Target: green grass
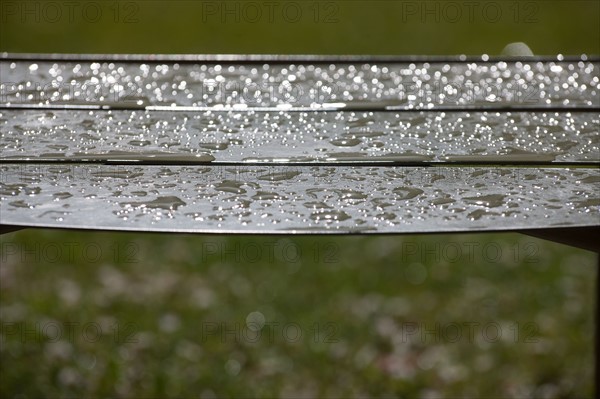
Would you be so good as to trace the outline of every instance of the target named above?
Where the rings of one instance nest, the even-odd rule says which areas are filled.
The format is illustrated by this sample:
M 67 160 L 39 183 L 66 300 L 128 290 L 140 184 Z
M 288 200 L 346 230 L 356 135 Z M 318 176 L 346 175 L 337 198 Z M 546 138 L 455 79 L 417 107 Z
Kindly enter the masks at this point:
M 593 396 L 593 318 L 596 257 L 590 253 L 516 234 L 401 236 L 393 237 L 224 237 L 26 230 L 1 237 L 0 296 L 0 398 L 81 397 L 159 398 L 168 397 L 354 397 L 585 398 Z M 52 23 L 7 15 L 4 7 L 0 27 L 0 51 L 23 52 L 158 53 L 473 54 L 498 54 L 509 41 L 526 41 L 536 54 L 600 54 L 599 1 L 562 1 L 524 2 L 534 8 L 522 9 L 516 21 L 512 1 L 499 1 L 504 16 L 494 24 L 479 16 L 456 23 L 403 16 L 403 7 L 414 2 L 374 1 L 320 2 L 336 10 L 333 23 L 325 23 L 321 8 L 317 24 L 310 12 L 314 2 L 300 1 L 306 16 L 294 24 L 278 18 L 272 23 L 251 23 L 202 17 L 202 2 L 136 2 L 138 8 L 122 9 L 117 23 L 108 18 L 113 2 L 100 1 L 106 19 L 91 24 L 76 15 L 73 22 Z M 248 315 L 266 318 L 260 339 L 254 339 L 246 325 Z M 453 260 L 451 251 L 456 245 L 464 251 L 474 244 L 479 249 Z M 503 338 L 483 334 L 481 326 L 499 327 Z M 52 341 L 53 325 L 74 333 Z M 234 256 L 259 247 L 262 256 Z M 133 23 L 125 23 L 123 12 L 136 10 Z M 458 324 L 464 337 L 455 341 L 452 328 Z M 302 255 L 281 252 L 283 248 L 300 248 Z M 481 251 L 500 247 L 502 257 Z M 230 250 L 221 256 L 211 253 L 216 247 Z M 303 337 L 296 342 L 292 337 L 299 328 Z M 471 340 L 467 323 L 474 327 Z M 221 329 L 224 325 L 239 335 Z
M 523 2 L 508 0 L 475 2 L 471 7 L 458 1 L 460 16 L 444 2 L 434 1 L 357 0 L 319 1 L 310 0 L 257 2 L 262 18 L 256 19 L 243 2 L 233 1 L 158 0 L 77 2 L 80 6 L 71 8 L 61 7 L 62 15 L 57 17 L 51 8 L 41 6 L 39 1 L 3 1 L 5 5 L 0 33 L 2 51 L 110 53 L 264 53 L 285 54 L 498 54 L 507 43 L 524 40 L 536 54 L 600 54 L 600 35 L 599 31 L 600 3 L 595 0 L 550 0 Z M 98 4 L 99 15 L 90 7 L 89 3 Z
M 592 397 L 592 352 L 595 257 L 590 253 L 516 234 L 438 235 L 411 237 L 206 237 L 87 232 L 82 234 L 41 230 L 19 232 L 3 238 L 1 307 L 3 324 L 1 397 L 12 397 L 19 392 L 27 397 L 195 397 L 212 392 L 219 397 L 300 397 L 302 393 L 315 397 L 377 397 L 397 395 L 404 397 L 541 397 L 543 389 L 552 397 Z M 247 327 L 247 316 L 258 311 L 266 318 L 260 337 Z M 282 248 L 301 248 L 301 255 L 283 253 Z M 248 248 L 265 250 L 259 262 Z M 64 337 L 57 339 L 51 323 L 60 327 Z M 94 255 L 85 255 L 83 248 L 96 248 Z M 462 257 L 449 251 L 461 247 Z M 84 330 L 86 323 L 93 323 L 96 329 Z M 73 252 L 67 252 L 63 243 L 68 243 Z M 273 248 L 273 257 L 265 249 Z

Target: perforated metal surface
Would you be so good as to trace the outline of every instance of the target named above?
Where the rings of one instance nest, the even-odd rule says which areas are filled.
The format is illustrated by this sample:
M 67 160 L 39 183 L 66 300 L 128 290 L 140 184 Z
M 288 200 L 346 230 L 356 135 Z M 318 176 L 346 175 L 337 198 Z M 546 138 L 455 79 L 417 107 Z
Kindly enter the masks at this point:
M 396 233 L 505 230 L 600 225 L 600 117 L 598 111 L 600 87 L 598 60 L 462 61 L 409 61 L 342 59 L 315 63 L 278 59 L 271 63 L 255 58 L 205 59 L 177 58 L 89 61 L 89 56 L 52 61 L 6 55 L 0 63 L 3 87 L 0 108 L 0 220 L 5 225 L 152 231 L 274 233 Z

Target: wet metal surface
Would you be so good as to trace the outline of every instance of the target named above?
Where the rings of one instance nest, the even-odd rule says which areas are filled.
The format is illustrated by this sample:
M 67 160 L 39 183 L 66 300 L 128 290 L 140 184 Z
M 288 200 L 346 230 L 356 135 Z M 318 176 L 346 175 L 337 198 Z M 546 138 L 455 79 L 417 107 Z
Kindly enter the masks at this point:
M 0 61 L 0 80 L 2 84 L 2 102 L 9 104 L 49 105 L 102 104 L 115 107 L 171 106 L 222 107 L 320 107 L 327 105 L 334 107 L 388 107 L 394 109 L 421 109 L 483 107 L 600 107 L 600 81 L 598 75 L 600 63 L 596 61 L 540 61 L 431 63 L 427 62 L 381 63 L 305 63 L 273 64 L 197 63 L 158 62 L 136 63 L 123 62 L 13 61 Z
M 592 162 L 600 159 L 600 114 L 593 112 L 402 112 L 222 112 L 109 111 L 0 110 L 0 140 L 1 158 L 28 157 L 67 158 L 124 153 L 141 154 L 155 153 L 172 154 L 175 160 L 184 156 L 196 157 L 207 153 L 214 157 L 214 162 L 316 162 L 369 161 L 430 162 L 504 160 L 527 162 Z
M 353 59 L 307 62 L 278 59 L 271 63 L 256 59 L 211 59 L 204 62 L 189 58 L 146 60 L 58 60 L 12 59 L 0 56 L 0 223 L 10 225 L 149 231 L 275 233 L 398 233 L 509 230 L 600 225 L 600 95 L 599 64 L 597 60 L 447 61 L 405 61 Z
M 209 166 L 184 167 L 178 166 L 152 166 L 140 167 L 91 165 L 2 165 L 0 191 L 3 223 L 63 227 L 202 232 L 259 232 L 264 233 L 309 232 L 414 232 L 530 229 L 538 227 L 596 225 L 600 217 L 600 170 L 594 169 L 483 168 L 334 167 L 250 166 L 227 167 Z

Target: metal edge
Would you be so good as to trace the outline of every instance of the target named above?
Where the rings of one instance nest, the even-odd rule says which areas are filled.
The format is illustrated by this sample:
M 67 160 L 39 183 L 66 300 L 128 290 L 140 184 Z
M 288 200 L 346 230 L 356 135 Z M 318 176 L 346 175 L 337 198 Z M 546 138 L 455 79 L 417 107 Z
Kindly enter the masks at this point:
M 253 235 L 276 236 L 288 235 L 301 236 L 347 236 L 351 235 L 376 236 L 411 235 L 417 234 L 421 235 L 442 234 L 471 234 L 494 233 L 521 233 L 541 238 L 545 238 L 532 233 L 551 231 L 559 231 L 562 235 L 579 230 L 600 231 L 600 225 L 591 224 L 587 225 L 581 224 L 553 226 L 530 229 L 526 228 L 513 228 L 507 227 L 491 229 L 482 229 L 478 228 L 422 231 L 423 230 L 407 231 L 378 231 L 370 229 L 342 230 L 311 230 L 303 229 L 271 230 L 236 230 L 224 229 L 220 230 L 212 229 L 186 229 L 158 228 L 154 229 L 129 226 L 118 227 L 114 226 L 108 227 L 84 225 L 55 225 L 43 223 L 29 223 L 11 222 L 10 226 L 0 224 L 0 232 L 9 232 L 27 228 L 40 228 L 56 230 L 99 231 L 124 232 L 205 235 L 225 234 L 230 235 Z M 564 243 L 560 241 L 549 240 Z
M 519 231 L 519 232 L 529 236 L 551 241 L 594 252 L 600 254 L 600 225 L 593 226 L 587 226 L 563 228 L 538 228 L 529 230 Z
M 349 103 L 343 106 L 324 107 L 320 108 L 308 106 L 303 106 L 287 108 L 279 108 L 275 106 L 236 108 L 220 108 L 215 106 L 155 105 L 117 105 L 98 103 L 76 104 L 48 104 L 0 102 L 0 110 L 8 110 L 29 111 L 46 110 L 69 111 L 73 110 L 82 111 L 137 111 L 160 112 L 212 112 L 216 113 L 239 112 L 286 112 L 290 113 L 303 112 L 370 112 L 393 113 L 438 113 L 442 112 L 453 113 L 481 113 L 496 112 L 505 113 L 509 112 L 520 113 L 537 113 L 544 112 L 567 113 L 600 113 L 600 107 L 594 104 L 584 106 L 578 105 L 574 106 L 534 105 L 514 106 L 510 105 L 472 106 L 465 106 L 443 105 L 430 108 L 416 106 L 412 107 L 392 107 L 385 105 L 378 105 L 377 101 L 373 101 L 372 104 L 356 105 Z
M 0 61 L 71 61 L 92 62 L 97 61 L 140 62 L 164 62 L 195 63 L 199 62 L 214 63 L 226 62 L 233 63 L 255 63 L 260 62 L 279 63 L 302 62 L 325 63 L 332 62 L 339 63 L 374 62 L 396 63 L 419 62 L 440 63 L 449 62 L 462 63 L 477 62 L 481 63 L 510 62 L 600 62 L 600 55 L 558 55 L 519 57 L 478 55 L 480 56 L 468 55 L 435 56 L 427 55 L 321 55 L 300 54 L 286 55 L 264 54 L 100 54 L 46 53 L 14 53 L 2 52 L 0 56 Z
M 26 228 L 28 226 L 24 226 L 8 225 L 0 224 L 0 235 L 2 235 L 10 233 L 21 230 Z

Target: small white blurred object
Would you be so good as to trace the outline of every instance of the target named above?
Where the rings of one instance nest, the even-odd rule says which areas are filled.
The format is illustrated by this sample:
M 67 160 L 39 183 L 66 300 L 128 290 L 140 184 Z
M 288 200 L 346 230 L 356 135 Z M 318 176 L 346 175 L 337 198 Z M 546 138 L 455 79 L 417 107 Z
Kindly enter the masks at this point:
M 529 57 L 534 56 L 533 52 L 528 45 L 523 42 L 513 42 L 505 46 L 500 55 L 506 56 L 523 57 Z

